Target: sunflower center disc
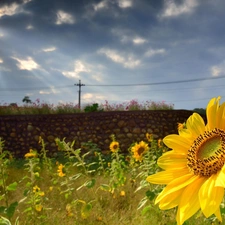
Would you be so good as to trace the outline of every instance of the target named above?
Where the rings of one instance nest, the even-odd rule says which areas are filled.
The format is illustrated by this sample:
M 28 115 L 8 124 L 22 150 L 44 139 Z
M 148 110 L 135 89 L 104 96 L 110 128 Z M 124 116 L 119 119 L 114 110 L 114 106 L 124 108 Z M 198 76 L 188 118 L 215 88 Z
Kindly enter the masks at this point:
M 145 148 L 144 147 L 140 147 L 137 151 L 138 155 L 141 155 L 145 150 Z
M 204 176 L 208 177 L 216 173 L 221 169 L 225 162 L 225 132 L 220 129 L 216 128 L 210 131 L 206 131 L 203 135 L 199 135 L 197 139 L 195 139 L 195 140 L 191 147 L 188 151 L 187 158 L 187 165 L 192 172 L 196 175 Z
M 115 151 L 118 147 L 118 145 L 116 144 L 115 145 L 114 143 L 113 148 Z

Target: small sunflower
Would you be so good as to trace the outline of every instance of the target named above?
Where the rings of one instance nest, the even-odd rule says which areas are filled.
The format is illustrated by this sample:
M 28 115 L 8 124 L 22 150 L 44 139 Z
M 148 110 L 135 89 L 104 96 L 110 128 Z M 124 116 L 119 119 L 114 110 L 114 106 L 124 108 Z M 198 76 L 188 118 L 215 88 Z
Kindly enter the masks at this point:
M 36 184 L 33 188 L 33 193 L 35 193 L 35 195 L 43 196 L 46 194 L 44 192 L 40 190 L 40 189 Z
M 186 124 L 184 123 L 177 123 L 177 127 L 178 131 L 179 131 L 186 128 Z
M 74 216 L 73 212 L 72 211 L 72 206 L 69 204 L 66 205 L 67 216 L 70 217 Z
M 110 150 L 113 152 L 118 152 L 119 148 L 119 142 L 115 141 L 112 141 L 110 145 Z
M 162 139 L 158 139 L 157 143 L 159 148 L 163 147 L 162 144 Z
M 148 133 L 146 133 L 146 140 L 147 138 L 148 142 L 151 142 L 153 139 L 153 135 Z
M 41 191 L 37 194 L 42 197 L 46 194 L 42 191 Z
M 63 170 L 64 166 L 61 164 L 59 164 L 57 172 L 58 172 L 58 176 L 61 177 L 67 176 L 66 175 Z
M 200 209 L 207 218 L 213 214 L 221 221 L 222 221 L 220 206 L 224 196 L 225 180 L 225 102 L 221 106 L 219 103 L 220 97 L 216 98 L 213 98 L 209 101 L 206 112 L 208 122 L 206 124 L 200 115 L 196 113 L 189 117 L 186 123 L 186 128 L 178 130 L 179 134 L 174 134 L 166 136 L 163 141 L 172 150 L 163 154 L 158 160 L 158 165 L 164 170 L 148 177 L 147 179 L 150 183 L 159 184 L 165 184 L 166 186 L 156 199 L 155 204 L 159 203 L 160 209 L 165 210 L 176 207 L 178 207 L 176 218 L 178 225 L 182 224 Z
M 30 150 L 30 151 L 23 156 L 26 158 L 33 158 L 37 157 L 37 152 L 31 149 Z
M 40 204 L 36 204 L 35 207 L 36 211 L 41 212 L 43 208 L 44 207 Z
M 33 192 L 36 193 L 40 191 L 40 189 L 36 184 L 33 188 Z
M 137 160 L 135 161 L 142 161 L 143 157 L 143 156 L 149 149 L 149 148 L 148 144 L 143 141 L 142 141 L 138 143 L 134 143 L 136 144 L 131 148 L 131 150 L 133 153 L 133 158 Z

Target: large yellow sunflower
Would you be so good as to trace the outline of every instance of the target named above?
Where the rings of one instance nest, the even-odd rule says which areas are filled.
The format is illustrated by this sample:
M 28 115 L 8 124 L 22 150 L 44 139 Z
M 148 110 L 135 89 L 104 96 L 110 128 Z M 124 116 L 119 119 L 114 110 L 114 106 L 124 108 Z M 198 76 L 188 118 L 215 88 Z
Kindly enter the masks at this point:
M 204 121 L 200 115 L 196 113 L 189 117 L 186 123 L 186 127 L 178 131 L 179 135 L 174 134 L 166 136 L 163 141 L 172 150 L 162 155 L 158 160 L 158 165 L 164 170 L 148 177 L 147 179 L 150 183 L 167 185 L 157 197 L 155 203 L 159 203 L 160 209 L 164 210 L 176 207 L 178 207 L 176 218 L 178 225 L 182 224 L 200 209 L 207 218 L 213 214 L 221 221 L 220 204 L 224 197 L 225 177 L 225 102 L 221 106 L 219 103 L 220 98 L 221 97 L 210 99 L 206 110 L 207 120 L 207 124 L 205 125 Z

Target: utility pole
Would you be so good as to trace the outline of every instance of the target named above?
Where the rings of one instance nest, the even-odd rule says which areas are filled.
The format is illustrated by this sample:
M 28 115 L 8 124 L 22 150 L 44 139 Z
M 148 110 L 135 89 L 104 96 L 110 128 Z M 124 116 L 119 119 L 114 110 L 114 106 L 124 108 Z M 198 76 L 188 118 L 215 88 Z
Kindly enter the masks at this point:
M 81 84 L 81 80 L 80 79 L 78 84 L 74 84 L 75 86 L 79 86 L 78 97 L 78 106 L 80 110 L 81 102 L 81 86 L 85 86 L 85 84 Z

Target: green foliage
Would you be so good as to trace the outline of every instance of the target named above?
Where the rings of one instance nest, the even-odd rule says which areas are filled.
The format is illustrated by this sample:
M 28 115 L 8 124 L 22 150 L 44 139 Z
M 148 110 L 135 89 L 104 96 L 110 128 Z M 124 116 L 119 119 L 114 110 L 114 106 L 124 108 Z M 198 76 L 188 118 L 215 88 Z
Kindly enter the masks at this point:
M 16 191 L 18 183 L 15 181 L 10 183 L 9 181 L 8 183 L 9 177 L 9 166 L 12 159 L 12 158 L 11 154 L 3 149 L 4 147 L 4 142 L 0 137 L 0 186 L 1 190 L 0 195 L 0 199 L 3 205 L 0 206 L 0 214 L 4 215 L 5 216 L 10 220 L 13 216 L 15 211 L 18 204 L 18 202 L 17 201 L 13 202 L 10 202 L 10 192 L 12 192 Z
M 11 225 L 10 221 L 6 218 L 2 217 L 0 217 L 0 225 Z
M 99 104 L 97 103 L 93 103 L 92 105 L 88 105 L 84 108 L 84 112 L 95 112 L 102 111 L 104 110 L 99 108 Z
M 206 109 L 204 108 L 194 108 L 193 111 L 199 113 L 201 115 L 206 115 Z
M 33 102 L 31 101 L 29 96 L 25 96 L 22 101 L 23 102 L 28 103 L 26 104 L 31 104 Z

